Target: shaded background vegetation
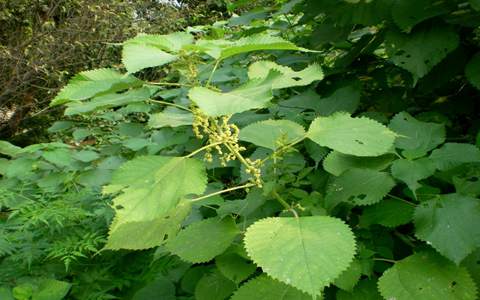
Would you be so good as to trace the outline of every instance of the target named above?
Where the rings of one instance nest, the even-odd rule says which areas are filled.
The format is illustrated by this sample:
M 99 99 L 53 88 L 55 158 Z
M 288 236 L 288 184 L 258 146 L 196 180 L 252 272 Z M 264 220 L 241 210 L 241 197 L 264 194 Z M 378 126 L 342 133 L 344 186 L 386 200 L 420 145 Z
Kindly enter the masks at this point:
M 119 60 L 117 43 L 141 33 L 166 33 L 201 24 L 212 23 L 226 16 L 226 8 L 221 1 L 209 1 L 203 0 L 177 1 L 173 4 L 154 0 L 144 1 L 78 0 L 52 1 L 48 0 L 0 0 L 0 22 L 2 26 L 0 33 L 0 139 L 8 139 L 24 145 L 45 140 L 45 128 L 58 117 L 58 113 L 48 108 L 48 104 L 61 86 L 76 73 L 82 70 L 118 65 Z

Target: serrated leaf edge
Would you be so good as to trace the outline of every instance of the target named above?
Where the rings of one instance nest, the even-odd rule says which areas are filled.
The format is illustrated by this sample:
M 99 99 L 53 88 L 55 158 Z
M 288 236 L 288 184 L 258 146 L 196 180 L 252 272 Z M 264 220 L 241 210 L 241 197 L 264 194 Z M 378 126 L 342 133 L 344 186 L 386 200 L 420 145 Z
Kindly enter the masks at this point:
M 339 220 L 348 227 L 348 230 L 352 237 L 354 241 L 353 248 L 353 252 L 354 254 L 343 269 L 339 273 L 335 278 L 332 278 L 330 283 L 322 287 L 320 291 L 314 296 L 321 296 L 323 289 L 333 284 L 334 281 L 345 271 L 346 271 L 355 258 L 355 254 L 357 251 L 357 243 L 353 232 L 348 224 L 343 221 L 342 219 L 334 217 L 328 216 L 324 216 L 330 218 Z M 275 276 L 264 271 L 264 268 L 257 263 L 252 257 L 251 253 L 248 249 L 247 244 L 244 237 L 243 244 L 245 249 L 249 257 L 252 261 L 257 267 L 262 269 L 262 273 L 267 275 L 273 279 L 279 281 L 305 293 L 311 296 L 310 292 L 298 287 L 296 287 L 280 279 Z M 271 219 L 277 219 L 281 217 L 268 217 L 258 220 L 249 226 L 249 228 L 259 221 L 263 221 Z M 248 227 L 247 230 L 248 232 Z

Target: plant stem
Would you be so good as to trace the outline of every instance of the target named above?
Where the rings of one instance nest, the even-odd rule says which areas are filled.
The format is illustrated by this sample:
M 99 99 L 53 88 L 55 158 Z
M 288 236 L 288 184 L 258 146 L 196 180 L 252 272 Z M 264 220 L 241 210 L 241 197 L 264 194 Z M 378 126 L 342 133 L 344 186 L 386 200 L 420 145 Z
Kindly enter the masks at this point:
M 150 99 L 151 102 L 157 103 L 165 105 L 171 106 L 184 110 L 191 112 L 193 111 L 184 106 L 160 100 L 156 100 Z
M 281 152 L 286 150 L 286 149 L 290 148 L 306 139 L 306 137 L 303 137 L 298 140 L 286 145 L 281 147 L 275 151 L 269 156 L 265 158 L 261 161 L 261 165 L 262 164 L 269 159 L 274 156 L 278 153 L 282 153 Z
M 292 209 L 290 205 L 278 194 L 276 190 L 274 190 L 273 189 L 272 194 L 274 197 L 285 209 L 290 210 Z
M 220 60 L 216 60 L 215 64 L 209 77 L 206 83 L 207 88 L 209 86 L 214 74 L 214 73 L 218 67 L 220 63 Z
M 148 84 L 155 85 L 164 86 L 168 86 L 185 87 L 192 87 L 192 85 L 188 84 L 175 83 L 165 82 L 148 82 Z
M 239 160 L 242 164 L 244 164 L 248 169 L 250 166 L 250 165 L 239 152 L 234 149 L 229 143 L 226 143 L 225 145 Z
M 200 152 L 205 150 L 206 149 L 217 146 L 218 145 L 222 144 L 222 142 L 219 142 L 215 143 L 209 144 L 198 149 L 183 157 L 188 158 L 192 157 Z
M 415 207 L 417 206 L 416 204 L 411 202 L 399 197 L 395 196 L 391 194 L 388 194 L 386 195 L 392 198 L 406 203 L 410 205 Z
M 382 258 L 373 258 L 374 261 L 382 261 L 391 263 L 395 264 L 397 262 L 394 260 Z
M 248 183 L 243 185 L 233 187 L 219 191 L 209 194 L 196 198 L 189 200 L 190 202 L 194 202 L 198 201 L 214 196 L 229 192 L 241 189 L 243 189 L 255 186 L 256 185 L 252 183 Z

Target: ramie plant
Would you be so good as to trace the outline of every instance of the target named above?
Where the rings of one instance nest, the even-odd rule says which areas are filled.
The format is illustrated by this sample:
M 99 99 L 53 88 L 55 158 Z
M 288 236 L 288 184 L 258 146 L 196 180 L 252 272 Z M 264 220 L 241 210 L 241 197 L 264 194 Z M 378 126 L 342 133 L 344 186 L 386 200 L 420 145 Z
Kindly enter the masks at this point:
M 53 295 L 48 299 L 150 299 L 154 297 L 165 299 L 421 299 L 476 299 L 479 281 L 480 241 L 480 148 L 474 141 L 478 135 L 478 97 L 480 65 L 478 35 L 480 8 L 475 1 L 420 1 L 429 10 L 419 9 L 419 1 L 373 1 L 295 0 L 209 26 L 165 35 L 140 35 L 122 43 L 123 70 L 99 69 L 78 73 L 50 104 L 65 105 L 66 118 L 49 128 L 62 141 L 19 148 L 7 142 L 0 142 L 2 199 L 0 221 L 0 267 L 6 275 L 1 277 L 0 295 L 8 299 L 37 299 L 38 295 Z M 32 253 L 28 264 L 14 272 L 25 254 Z M 151 67 L 161 78 L 147 78 Z

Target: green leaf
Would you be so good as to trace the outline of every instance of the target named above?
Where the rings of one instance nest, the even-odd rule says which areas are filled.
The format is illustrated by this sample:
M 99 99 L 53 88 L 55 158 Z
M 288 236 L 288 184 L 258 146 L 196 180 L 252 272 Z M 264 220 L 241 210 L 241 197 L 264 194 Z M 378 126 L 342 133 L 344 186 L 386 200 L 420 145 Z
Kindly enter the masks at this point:
M 336 89 L 333 93 L 314 102 L 315 106 L 315 110 L 319 116 L 328 116 L 341 111 L 351 113 L 355 112 L 360 102 L 361 94 L 361 85 L 354 83 Z
M 51 102 L 50 106 L 60 105 L 72 101 L 76 101 L 88 99 L 103 93 L 120 91 L 132 87 L 138 87 L 142 85 L 142 81 L 130 75 L 124 75 L 113 69 L 97 69 L 79 73 L 69 81 L 69 82 L 58 94 Z
M 266 120 L 260 122 L 254 123 L 245 127 L 240 130 L 239 139 L 245 141 L 252 143 L 256 145 L 275 150 L 283 145 L 289 144 L 302 138 L 305 136 L 305 131 L 302 126 L 294 122 L 287 120 Z
M 361 271 L 362 271 L 360 262 L 357 260 L 353 260 L 348 269 L 343 272 L 334 282 L 334 285 L 345 291 L 352 291 L 355 286 L 358 282 L 361 276 Z
M 273 279 L 265 275 L 261 275 L 244 284 L 235 292 L 231 299 L 232 300 L 312 300 L 311 296 L 296 289 L 288 285 Z
M 350 228 L 339 219 L 325 216 L 311 216 L 313 217 L 287 218 L 267 218 L 256 222 L 248 228 L 245 237 L 245 244 L 248 254 L 256 264 L 262 268 L 264 272 L 274 278 L 312 295 L 320 295 L 321 290 L 347 269 L 352 260 L 355 253 L 355 240 Z
M 215 263 L 220 272 L 227 278 L 238 284 L 246 279 L 256 271 L 256 266 L 239 255 L 234 253 L 225 253 L 215 258 Z
M 443 124 L 430 123 L 419 121 L 406 112 L 401 112 L 394 117 L 389 124 L 389 128 L 394 131 L 399 135 L 395 142 L 395 147 L 404 150 L 402 154 L 406 157 L 411 159 L 421 157 L 427 154 L 427 152 L 435 148 L 445 141 L 445 128 Z
M 349 155 L 343 154 L 336 151 L 331 151 L 323 161 L 323 166 L 326 171 L 336 176 L 340 176 L 344 172 L 348 170 L 353 168 L 366 169 L 371 169 L 380 171 L 388 167 L 391 163 L 395 156 L 391 154 L 387 154 L 375 157 L 360 157 Z
M 153 281 L 148 283 L 143 287 L 135 293 L 131 299 L 134 300 L 150 300 L 154 299 L 171 300 L 176 300 L 175 293 L 175 287 L 173 283 L 169 280 L 162 276 L 160 276 Z
M 100 156 L 97 152 L 90 150 L 82 150 L 76 153 L 72 156 L 76 159 L 83 162 L 90 162 L 98 159 Z
M 272 61 L 259 61 L 250 65 L 248 71 L 248 75 L 250 79 L 265 79 L 270 73 L 273 70 L 281 73 L 281 76 L 275 78 L 272 83 L 272 89 L 279 89 L 297 86 L 304 86 L 308 85 L 314 81 L 322 80 L 324 76 L 323 72 L 320 66 L 316 64 L 311 65 L 300 71 L 296 72 L 288 67 L 279 65 Z
M 404 201 L 389 198 L 378 203 L 374 205 L 366 207 L 363 211 L 363 213 L 360 218 L 360 224 L 363 226 L 369 226 L 373 224 L 379 224 L 384 226 L 393 228 L 402 225 L 410 223 L 413 218 L 415 207 L 414 203 L 409 204 Z
M 469 272 L 476 284 L 477 288 L 480 286 L 480 248 L 477 249 L 477 250 L 472 253 L 466 258 L 463 260 L 461 266 L 466 268 Z
M 191 212 L 191 206 L 188 202 L 184 201 L 160 216 L 147 220 L 131 221 L 117 225 L 115 219 L 111 226 L 107 243 L 103 249 L 116 250 L 124 249 L 135 250 L 140 250 L 152 248 L 163 244 L 166 237 L 173 238 L 181 228 L 181 224 Z
M 466 67 L 465 72 L 467 78 L 470 83 L 478 89 L 480 89 L 480 52 L 479 52 L 469 61 Z M 478 8 L 480 11 L 480 0 L 479 3 L 479 8 Z
M 443 255 L 458 264 L 469 254 L 480 246 L 480 206 L 480 202 L 478 199 L 458 194 L 451 194 L 447 195 L 443 195 L 436 199 L 424 202 L 417 207 L 415 211 L 414 220 L 416 230 L 415 235 L 420 239 L 425 241 L 431 245 Z
M 177 127 L 187 125 L 193 125 L 193 114 L 189 112 L 180 109 L 168 107 L 162 112 L 150 115 L 150 118 L 148 123 L 149 127 L 153 128 L 170 127 Z
M 480 164 L 472 164 L 464 167 L 459 174 L 453 176 L 452 179 L 453 184 L 455 187 L 456 192 L 461 194 L 468 195 L 475 197 L 480 196 Z
M 472 8 L 478 11 L 480 11 L 480 0 L 469 0 L 470 4 Z
M 239 232 L 232 218 L 226 218 L 222 220 L 215 218 L 212 218 L 193 223 L 185 229 L 181 230 L 177 236 L 173 239 L 169 239 L 166 245 L 167 249 L 174 254 L 178 255 L 183 260 L 194 263 L 199 263 L 208 262 L 225 251 L 231 244 Z
M 408 32 L 417 24 L 423 21 L 436 16 L 448 13 L 451 7 L 449 7 L 448 3 L 431 0 L 404 0 L 400 1 L 395 1 L 392 11 L 393 19 L 402 30 Z
M 22 148 L 19 147 L 12 144 L 7 141 L 0 140 L 0 154 L 3 154 L 12 157 L 14 157 L 22 151 Z
M 169 52 L 177 53 L 185 46 L 193 43 L 193 36 L 187 33 L 177 32 L 167 35 L 151 35 L 141 34 L 132 39 L 125 41 L 122 54 L 122 61 L 129 73 L 134 73 L 145 68 L 162 66 L 163 65 L 175 61 L 179 56 L 168 53 Z
M 438 299 L 447 300 L 472 300 L 476 299 L 476 286 L 466 270 L 455 265 L 432 251 L 423 251 L 412 255 L 398 262 L 392 267 L 383 273 L 378 284 L 380 292 L 385 299 L 409 300 L 413 299 L 418 300 L 434 300 Z
M 392 31 L 387 34 L 386 41 L 386 47 L 387 53 L 393 63 L 399 67 L 409 71 L 413 76 L 415 82 L 426 75 L 430 70 L 444 59 L 447 55 L 458 47 L 459 43 L 459 36 L 451 27 L 435 24 L 428 27 L 424 27 L 414 30 L 410 35 Z
M 242 38 L 235 41 L 219 40 L 199 40 L 195 46 L 195 48 L 204 52 L 219 61 L 238 54 L 262 50 L 292 50 L 309 52 L 309 50 L 299 47 L 292 43 L 279 37 L 263 34 L 254 35 Z
M 215 91 L 204 87 L 195 87 L 190 90 L 188 95 L 191 100 L 196 103 L 199 107 L 207 116 L 214 117 L 225 115 L 230 115 L 252 109 L 265 107 L 269 101 L 273 98 L 272 91 L 272 85 L 274 80 L 279 76 L 281 76 L 279 72 L 271 72 L 268 78 L 251 80 L 242 86 L 229 92 L 224 93 Z
M 339 290 L 336 295 L 336 300 L 383 300 L 377 289 L 377 285 L 375 280 L 361 280 L 355 287 L 352 292 L 348 292 L 343 290 Z
M 142 33 L 133 38 L 128 40 L 123 43 L 124 45 L 131 44 L 138 44 L 152 46 L 168 52 L 176 53 L 186 46 L 191 44 L 194 42 L 194 38 L 191 34 L 184 32 L 175 32 L 167 35 L 145 34 Z
M 15 300 L 13 296 L 12 292 L 10 288 L 5 286 L 0 286 L 0 299 L 7 300 Z
M 480 162 L 480 149 L 475 146 L 471 144 L 451 143 L 446 143 L 440 148 L 435 150 L 431 153 L 430 158 L 436 165 L 439 170 L 446 170 L 451 169 L 465 163 L 473 163 Z
M 178 56 L 167 53 L 154 46 L 143 44 L 125 44 L 123 48 L 122 55 L 122 61 L 129 74 L 130 73 L 134 73 L 146 68 L 152 67 L 156 67 L 164 65 L 172 62 L 178 59 Z
M 332 209 L 337 205 L 342 202 L 352 203 L 356 205 L 370 205 L 380 202 L 390 191 L 395 185 L 395 183 L 388 173 L 369 169 L 351 169 L 346 171 L 336 178 L 328 185 L 325 199 L 325 203 L 328 209 Z
M 33 296 L 31 300 L 62 300 L 67 294 L 71 287 L 71 284 L 67 282 L 50 279 L 42 279 L 38 285 L 38 289 Z
M 407 184 L 407 185 L 414 195 L 416 195 L 416 190 L 422 186 L 417 182 L 433 175 L 436 169 L 433 161 L 428 158 L 422 158 L 417 160 L 411 161 L 412 160 L 401 159 L 394 161 L 391 168 L 391 172 L 393 177 L 402 181 Z
M 214 270 L 212 273 L 204 275 L 199 281 L 195 289 L 195 300 L 223 300 L 229 297 L 236 288 L 235 283 L 229 280 L 221 274 L 218 270 Z
M 56 165 L 60 167 L 68 167 L 72 165 L 75 161 L 75 160 L 72 155 L 73 153 L 71 150 L 62 148 L 56 148 L 58 149 L 48 150 L 42 153 L 43 158 L 49 162 Z
M 396 135 L 386 127 L 377 122 L 367 118 L 352 118 L 346 113 L 337 113 L 328 117 L 319 117 L 314 120 L 311 125 L 307 135 L 309 138 L 321 146 L 325 146 L 342 153 L 357 156 L 378 156 L 387 153 L 393 145 Z
M 143 156 L 134 159 L 124 164 L 114 172 L 110 185 L 104 187 L 104 193 L 108 194 L 122 192 L 112 200 L 116 213 L 115 219 L 110 227 L 110 234 L 109 241 L 116 234 L 116 240 L 122 240 L 121 233 L 124 229 L 119 228 L 124 224 L 135 222 L 135 228 L 140 231 L 142 224 L 144 224 L 142 235 L 153 234 L 150 222 L 157 224 L 162 223 L 165 216 L 178 204 L 180 200 L 188 194 L 202 194 L 206 187 L 207 179 L 203 163 L 194 159 L 179 157 Z M 121 249 L 121 244 L 117 243 L 116 247 Z
M 108 108 L 121 106 L 133 103 L 142 102 L 150 99 L 150 93 L 148 88 L 141 88 L 139 89 L 133 89 L 128 91 L 124 93 L 116 93 L 104 95 L 92 98 L 90 101 L 73 102 L 69 102 L 65 111 L 65 115 L 69 116 L 72 115 L 87 113 L 95 110 Z

